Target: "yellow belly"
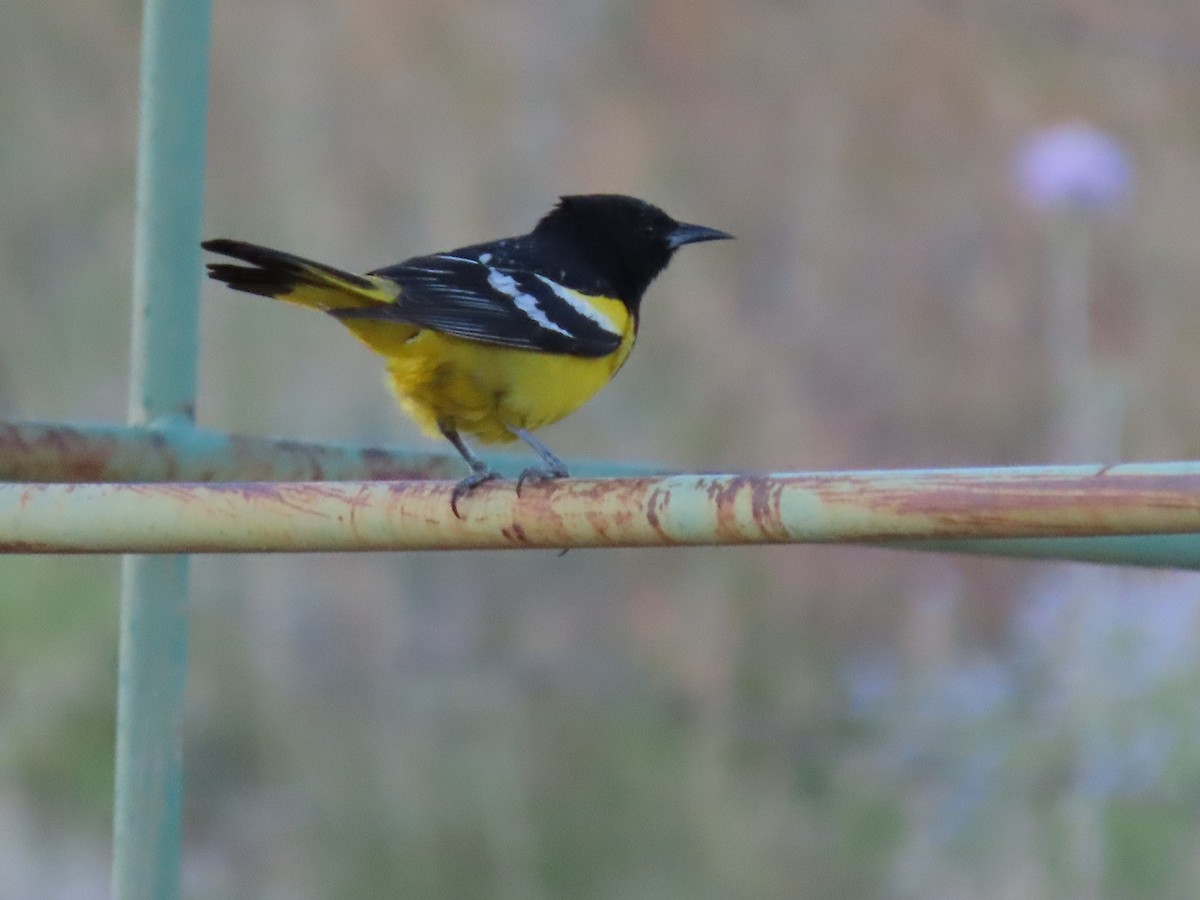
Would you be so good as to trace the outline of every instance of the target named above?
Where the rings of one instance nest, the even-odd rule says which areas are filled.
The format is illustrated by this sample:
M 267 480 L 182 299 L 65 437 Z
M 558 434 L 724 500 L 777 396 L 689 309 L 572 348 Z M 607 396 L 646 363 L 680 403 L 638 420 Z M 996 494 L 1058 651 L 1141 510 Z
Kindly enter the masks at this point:
M 387 359 L 388 380 L 402 407 L 428 435 L 438 436 L 443 426 L 488 444 L 516 440 L 509 428 L 534 430 L 559 420 L 586 402 L 612 378 L 628 356 L 636 335 L 636 324 L 625 305 L 615 299 L 588 297 L 589 304 L 600 311 L 624 335 L 616 353 L 598 359 L 506 348 L 463 339 L 402 323 L 363 318 L 349 318 L 340 320 L 358 339 Z M 324 309 L 348 305 L 321 295 L 319 304 L 298 290 L 282 299 Z M 390 302 L 391 296 L 380 293 L 381 302 Z
M 388 355 L 389 382 L 406 412 L 429 434 L 438 435 L 440 425 L 473 436 L 484 444 L 515 440 L 508 428 L 534 430 L 557 421 L 581 406 L 606 384 L 621 366 L 633 344 L 634 335 L 631 327 L 617 352 L 604 358 L 587 358 L 518 350 L 476 343 L 430 331 L 421 332 L 403 345 L 403 352 Z

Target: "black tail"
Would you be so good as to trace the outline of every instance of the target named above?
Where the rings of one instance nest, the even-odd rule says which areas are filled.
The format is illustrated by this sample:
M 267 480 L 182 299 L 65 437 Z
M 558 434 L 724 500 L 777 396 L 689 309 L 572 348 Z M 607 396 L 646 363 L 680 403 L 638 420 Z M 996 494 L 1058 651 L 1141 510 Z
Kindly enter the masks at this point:
M 203 249 L 250 264 L 208 263 L 208 275 L 236 290 L 267 297 L 282 299 L 325 311 L 374 305 L 393 299 L 378 280 L 351 273 L 278 250 L 231 239 L 214 239 L 202 243 Z

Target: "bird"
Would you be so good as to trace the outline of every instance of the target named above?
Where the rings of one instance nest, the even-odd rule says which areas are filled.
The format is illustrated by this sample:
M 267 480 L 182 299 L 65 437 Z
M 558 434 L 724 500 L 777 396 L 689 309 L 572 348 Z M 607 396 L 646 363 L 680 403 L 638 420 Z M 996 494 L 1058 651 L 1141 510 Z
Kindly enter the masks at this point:
M 522 471 L 516 485 L 567 477 L 568 467 L 532 433 L 574 412 L 606 384 L 624 364 L 637 338 L 643 294 L 681 246 L 733 237 L 715 228 L 677 221 L 652 203 L 620 194 L 566 195 L 525 234 L 415 257 L 359 275 L 275 249 L 222 237 L 202 242 L 202 249 L 238 262 L 208 262 L 207 275 L 233 289 L 324 311 L 385 360 L 389 383 L 401 407 L 427 435 L 445 437 L 471 469 L 456 485 L 451 496 L 451 511 L 460 518 L 459 503 L 471 490 L 499 476 L 465 441 L 464 434 L 484 444 L 524 441 L 542 461 Z

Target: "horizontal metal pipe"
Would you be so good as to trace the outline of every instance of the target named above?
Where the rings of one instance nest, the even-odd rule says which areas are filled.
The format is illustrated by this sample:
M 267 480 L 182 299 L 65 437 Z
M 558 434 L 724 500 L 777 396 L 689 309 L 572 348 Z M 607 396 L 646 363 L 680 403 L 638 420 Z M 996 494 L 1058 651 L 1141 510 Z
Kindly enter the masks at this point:
M 929 552 L 947 552 L 1020 559 L 1042 559 L 1144 567 L 1200 570 L 1200 533 L 1179 533 L 1107 537 L 957 540 L 914 541 L 888 545 L 901 549 Z
M 162 427 L 0 421 L 0 481 L 43 482 L 103 482 L 326 481 L 454 478 L 468 471 L 458 457 L 442 453 L 331 443 L 316 443 L 227 434 L 180 423 Z M 649 474 L 661 471 L 661 467 L 584 461 L 571 461 L 571 472 L 582 475 Z M 487 459 L 502 471 L 512 475 L 531 463 L 529 457 L 487 453 Z
M 902 541 L 1200 533 L 1200 463 L 1142 465 L 744 475 L 695 475 L 529 483 L 518 498 L 512 483 L 488 482 L 460 501 L 461 520 L 450 509 L 452 481 L 172 484 L 0 484 L 0 551 L 49 553 L 336 551 L 493 548 L 613 547 L 818 542 L 880 543 Z
M 349 445 L 328 445 L 227 434 L 200 429 L 183 423 L 161 428 L 113 425 L 74 425 L 32 422 L 0 422 L 0 480 L 55 482 L 122 482 L 268 480 L 329 480 L 450 477 L 459 470 L 446 455 L 362 448 Z

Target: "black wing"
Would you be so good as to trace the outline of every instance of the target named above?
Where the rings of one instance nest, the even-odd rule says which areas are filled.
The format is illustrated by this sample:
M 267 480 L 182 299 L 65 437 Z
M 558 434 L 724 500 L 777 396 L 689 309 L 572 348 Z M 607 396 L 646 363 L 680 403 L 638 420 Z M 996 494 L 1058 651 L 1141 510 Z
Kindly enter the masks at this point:
M 478 259 L 448 254 L 415 258 L 371 273 L 398 283 L 401 293 L 394 304 L 335 311 L 334 316 L 399 321 L 466 339 L 507 347 L 597 358 L 615 352 L 620 345 L 625 322 L 617 322 L 589 302 L 587 295 L 569 289 L 538 273 L 494 265 L 486 252 Z

